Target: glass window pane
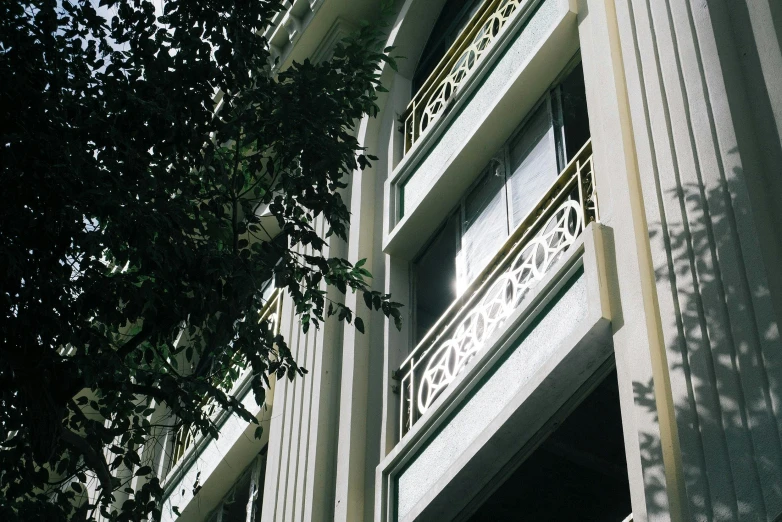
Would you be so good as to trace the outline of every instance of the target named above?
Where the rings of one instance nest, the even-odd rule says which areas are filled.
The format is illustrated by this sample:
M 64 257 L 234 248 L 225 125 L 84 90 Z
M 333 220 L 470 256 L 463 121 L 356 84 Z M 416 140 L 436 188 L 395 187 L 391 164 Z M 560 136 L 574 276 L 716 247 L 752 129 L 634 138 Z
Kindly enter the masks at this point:
M 251 519 L 252 522 L 261 522 L 262 509 L 264 490 L 264 484 L 267 460 L 264 447 L 261 455 L 258 457 L 259 461 L 255 463 L 256 469 L 253 471 L 258 473 L 253 478 L 253 482 L 251 486 L 253 489 L 253 505 Z
M 419 342 L 456 298 L 456 274 L 455 263 L 458 239 L 458 221 L 457 214 L 453 214 L 448 220 L 443 228 L 437 233 L 432 241 L 413 265 L 415 292 L 415 345 Z
M 494 160 L 478 183 L 466 197 L 464 205 L 464 217 L 461 246 L 457 268 L 459 275 L 459 294 L 463 291 L 494 256 L 503 244 L 508 235 L 507 210 L 504 187 L 505 183 L 504 171 L 501 162 Z
M 512 143 L 510 147 L 510 164 L 512 173 L 510 179 L 510 191 L 513 227 L 517 226 L 533 209 L 535 205 L 551 186 L 558 175 L 553 127 L 548 105 L 545 101 L 527 123 L 521 132 Z
M 250 499 L 250 477 L 249 473 L 245 473 L 239 480 L 235 486 L 232 495 L 223 504 L 222 522 L 247 522 L 247 511 Z
M 567 161 L 569 162 L 582 147 L 590 137 L 589 125 L 582 65 L 580 63 L 561 84 L 562 115 L 564 122 Z

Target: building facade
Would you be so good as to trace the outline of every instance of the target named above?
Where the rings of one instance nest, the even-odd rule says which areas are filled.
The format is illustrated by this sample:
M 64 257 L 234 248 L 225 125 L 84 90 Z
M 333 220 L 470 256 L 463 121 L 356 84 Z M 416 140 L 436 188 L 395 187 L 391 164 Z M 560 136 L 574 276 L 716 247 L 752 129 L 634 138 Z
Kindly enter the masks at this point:
M 379 158 L 370 169 L 355 173 L 345 194 L 353 216 L 348 242 L 330 245 L 331 252 L 354 262 L 365 257 L 376 287 L 406 305 L 402 331 L 349 296 L 337 296 L 365 317 L 366 334 L 335 321 L 303 334 L 284 294 L 272 300 L 267 315 L 286 337 L 298 362 L 310 371 L 305 377 L 275 384 L 265 405 L 255 405 L 252 393 L 236 389 L 265 428 L 262 440 L 238 418 L 218 418 L 219 440 L 169 433 L 156 465 L 165 478 L 164 519 L 199 522 L 493 520 L 776 521 L 782 517 L 782 205 L 782 30 L 782 2 L 769 0 L 397 0 L 387 42 L 400 58 L 398 71 L 384 68 L 380 116 L 359 122 L 360 142 Z M 362 20 L 380 16 L 376 0 L 295 0 L 267 34 L 282 67 L 305 58 L 326 60 L 333 45 Z

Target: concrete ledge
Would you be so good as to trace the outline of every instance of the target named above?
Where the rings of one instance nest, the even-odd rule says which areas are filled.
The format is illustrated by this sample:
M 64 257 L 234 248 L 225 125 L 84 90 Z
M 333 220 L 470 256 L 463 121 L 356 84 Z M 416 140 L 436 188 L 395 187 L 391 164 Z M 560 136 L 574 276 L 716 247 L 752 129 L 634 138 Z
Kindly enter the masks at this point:
M 580 239 L 537 288 L 535 294 L 508 320 L 506 328 L 494 336 L 487 349 L 476 357 L 476 361 L 461 374 L 376 469 L 376 522 L 388 522 L 400 520 L 450 520 L 455 518 L 530 442 L 580 387 L 587 383 L 612 355 L 610 328 L 610 295 L 606 273 L 604 235 L 609 232 L 602 225 L 592 224 L 585 230 Z M 398 479 L 472 394 L 485 385 L 490 376 L 518 346 L 518 340 L 530 333 L 536 321 L 544 317 L 548 307 L 583 268 L 580 278 L 585 282 L 586 314 L 538 367 L 531 370 L 531 375 L 493 418 L 484 420 L 486 424 L 467 448 L 437 477 L 427 477 L 428 489 L 420 494 L 414 506 L 406 508 L 402 518 L 397 516 Z

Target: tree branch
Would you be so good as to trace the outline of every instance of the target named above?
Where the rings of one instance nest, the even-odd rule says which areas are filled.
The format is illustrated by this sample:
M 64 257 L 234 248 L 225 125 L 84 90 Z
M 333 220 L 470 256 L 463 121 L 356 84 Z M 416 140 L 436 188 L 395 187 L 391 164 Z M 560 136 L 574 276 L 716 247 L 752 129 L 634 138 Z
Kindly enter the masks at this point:
M 142 384 L 133 383 L 129 387 L 133 392 L 139 395 L 144 395 L 152 397 L 156 399 L 162 403 L 168 404 L 170 398 L 168 397 L 157 388 L 153 386 L 141 385 Z
M 98 452 L 89 444 L 87 440 L 66 428 L 64 426 L 61 430 L 61 439 L 83 455 L 85 461 L 95 472 L 100 482 L 104 494 L 108 495 L 113 491 L 112 483 L 112 479 L 106 462 L 102 455 Z
M 123 359 L 127 356 L 141 344 L 146 341 L 151 337 L 155 330 L 154 328 L 143 326 L 141 331 L 120 347 L 117 351 L 118 356 Z

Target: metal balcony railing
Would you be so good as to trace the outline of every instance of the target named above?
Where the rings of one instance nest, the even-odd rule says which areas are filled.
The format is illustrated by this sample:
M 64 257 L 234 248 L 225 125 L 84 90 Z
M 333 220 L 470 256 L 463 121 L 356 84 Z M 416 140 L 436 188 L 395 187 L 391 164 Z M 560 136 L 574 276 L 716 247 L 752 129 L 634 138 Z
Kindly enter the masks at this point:
M 562 172 L 549 190 L 511 235 L 495 257 L 466 290 L 448 309 L 413 351 L 394 375 L 400 380 L 400 438 L 407 432 L 474 357 L 484 348 L 485 344 L 519 306 L 529 292 L 576 240 L 589 222 L 599 220 L 597 198 L 593 174 L 591 142 L 587 142 Z
M 410 103 L 401 119 L 404 123 L 404 154 L 408 152 L 416 141 L 432 128 L 435 122 L 448 111 L 457 93 L 484 58 L 512 19 L 521 11 L 521 6 L 529 0 L 486 0 L 462 31 Z
M 181 427 L 174 432 L 171 453 L 171 463 L 168 470 L 171 470 L 180 462 L 193 446 L 198 437 L 196 430 L 192 427 L 187 425 Z M 279 320 L 281 309 L 281 299 L 279 290 L 274 289 L 270 295 L 263 309 L 260 314 L 259 321 L 270 321 L 274 332 L 279 333 Z M 250 374 L 245 362 L 236 362 L 243 372 L 237 379 L 233 386 L 234 389 L 241 385 Z M 216 418 L 220 412 L 216 410 L 216 403 L 210 402 L 203 405 L 203 409 L 207 412 L 208 417 Z

